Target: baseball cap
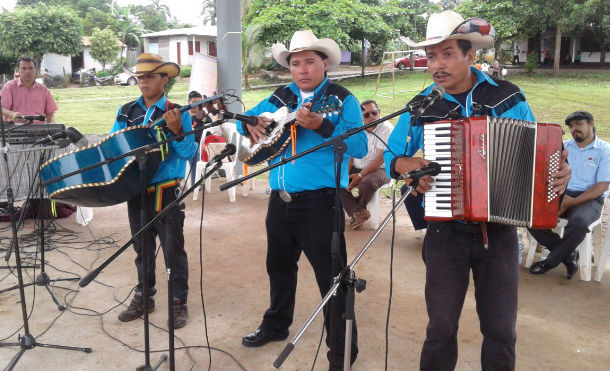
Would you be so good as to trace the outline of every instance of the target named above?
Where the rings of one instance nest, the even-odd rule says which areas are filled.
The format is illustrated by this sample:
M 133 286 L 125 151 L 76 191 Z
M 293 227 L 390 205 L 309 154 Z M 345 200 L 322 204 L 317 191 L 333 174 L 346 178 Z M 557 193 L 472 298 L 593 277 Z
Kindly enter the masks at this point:
M 586 119 L 586 120 L 590 121 L 594 121 L 594 118 L 592 114 L 586 111 L 585 111 L 579 110 L 581 111 L 576 111 L 572 113 L 565 119 L 565 123 L 566 125 L 570 122 L 574 120 Z

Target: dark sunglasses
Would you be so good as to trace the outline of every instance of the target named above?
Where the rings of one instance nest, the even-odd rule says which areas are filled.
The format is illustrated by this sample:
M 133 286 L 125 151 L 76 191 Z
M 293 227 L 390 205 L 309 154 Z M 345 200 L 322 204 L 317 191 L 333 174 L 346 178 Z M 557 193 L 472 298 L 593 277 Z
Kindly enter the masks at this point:
M 379 112 L 378 110 L 371 110 L 373 111 L 363 113 L 363 117 L 367 119 L 371 116 L 377 116 Z
M 467 34 L 475 32 L 479 33 L 483 36 L 488 35 L 496 39 L 496 32 L 492 25 L 488 22 L 482 19 L 478 18 L 472 18 L 464 21 L 455 28 L 450 35 L 463 34 Z

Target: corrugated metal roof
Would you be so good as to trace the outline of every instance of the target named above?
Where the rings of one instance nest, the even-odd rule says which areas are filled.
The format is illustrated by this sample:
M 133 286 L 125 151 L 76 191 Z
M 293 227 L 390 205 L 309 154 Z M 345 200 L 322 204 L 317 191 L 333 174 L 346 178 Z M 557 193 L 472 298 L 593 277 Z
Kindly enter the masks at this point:
M 171 36 L 181 35 L 212 36 L 216 37 L 217 31 L 216 26 L 199 26 L 199 27 L 172 29 L 150 33 L 142 35 L 142 37 L 148 37 Z

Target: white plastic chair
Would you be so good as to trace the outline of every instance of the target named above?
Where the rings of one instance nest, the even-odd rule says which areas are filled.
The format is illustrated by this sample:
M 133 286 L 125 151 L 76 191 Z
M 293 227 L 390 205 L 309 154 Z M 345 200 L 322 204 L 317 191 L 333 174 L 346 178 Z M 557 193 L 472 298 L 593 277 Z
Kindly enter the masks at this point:
M 608 256 L 610 253 L 610 228 L 606 227 L 606 232 L 604 237 L 603 246 L 599 255 L 599 260 L 597 266 L 597 270 L 595 278 L 595 281 L 600 282 L 604 273 Z
M 241 140 L 241 136 L 234 127 L 228 130 L 228 136 L 230 139 L 230 143 L 236 144 L 236 152 L 233 156 L 233 161 L 227 162 L 223 162 L 220 169 L 224 170 L 227 181 L 230 181 L 235 179 L 237 160 L 239 152 Z M 203 177 L 205 168 L 208 163 L 201 160 L 197 162 L 195 176 L 196 182 Z M 226 191 L 229 195 L 230 202 L 236 202 L 235 190 L 235 186 Z M 211 193 L 211 177 L 208 177 L 205 181 L 205 188 L 207 193 Z M 200 189 L 198 186 L 193 193 L 193 200 L 197 200 Z M 205 132 L 204 132 L 200 145 L 203 149 L 203 142 L 205 138 Z
M 600 217 L 588 226 L 589 231 L 582 242 L 577 248 L 579 252 L 579 267 L 581 280 L 586 281 L 591 281 L 591 275 L 592 257 L 598 265 L 598 271 L 596 277 L 597 281 L 601 280 L 605 266 L 607 256 L 610 251 L 610 247 L 601 249 L 601 222 L 605 207 L 605 202 Z M 538 243 L 532 235 L 528 233 L 529 241 L 528 255 L 524 266 L 528 268 L 531 266 Z M 564 229 L 567 224 L 567 219 L 559 217 L 557 226 L 555 230 L 562 238 Z M 545 258 L 549 251 L 544 248 L 541 257 Z M 598 253 L 594 255 L 594 240 L 596 242 L 595 246 L 599 248 Z
M 379 213 L 380 201 L 380 190 L 386 188 L 390 188 L 394 191 L 395 180 L 392 179 L 391 181 L 378 188 L 371 199 L 367 206 L 370 216 L 369 220 L 367 220 L 363 226 L 364 229 L 371 229 L 375 230 L 379 227 L 380 217 Z

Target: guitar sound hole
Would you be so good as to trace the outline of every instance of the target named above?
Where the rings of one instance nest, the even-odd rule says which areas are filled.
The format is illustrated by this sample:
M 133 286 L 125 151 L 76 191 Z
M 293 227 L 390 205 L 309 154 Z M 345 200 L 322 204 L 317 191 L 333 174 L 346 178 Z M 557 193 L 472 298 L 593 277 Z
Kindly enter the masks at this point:
M 265 130 L 266 130 L 267 135 L 270 135 L 275 128 L 276 128 L 277 124 L 278 123 L 274 121 L 270 123 L 269 123 L 266 128 Z

